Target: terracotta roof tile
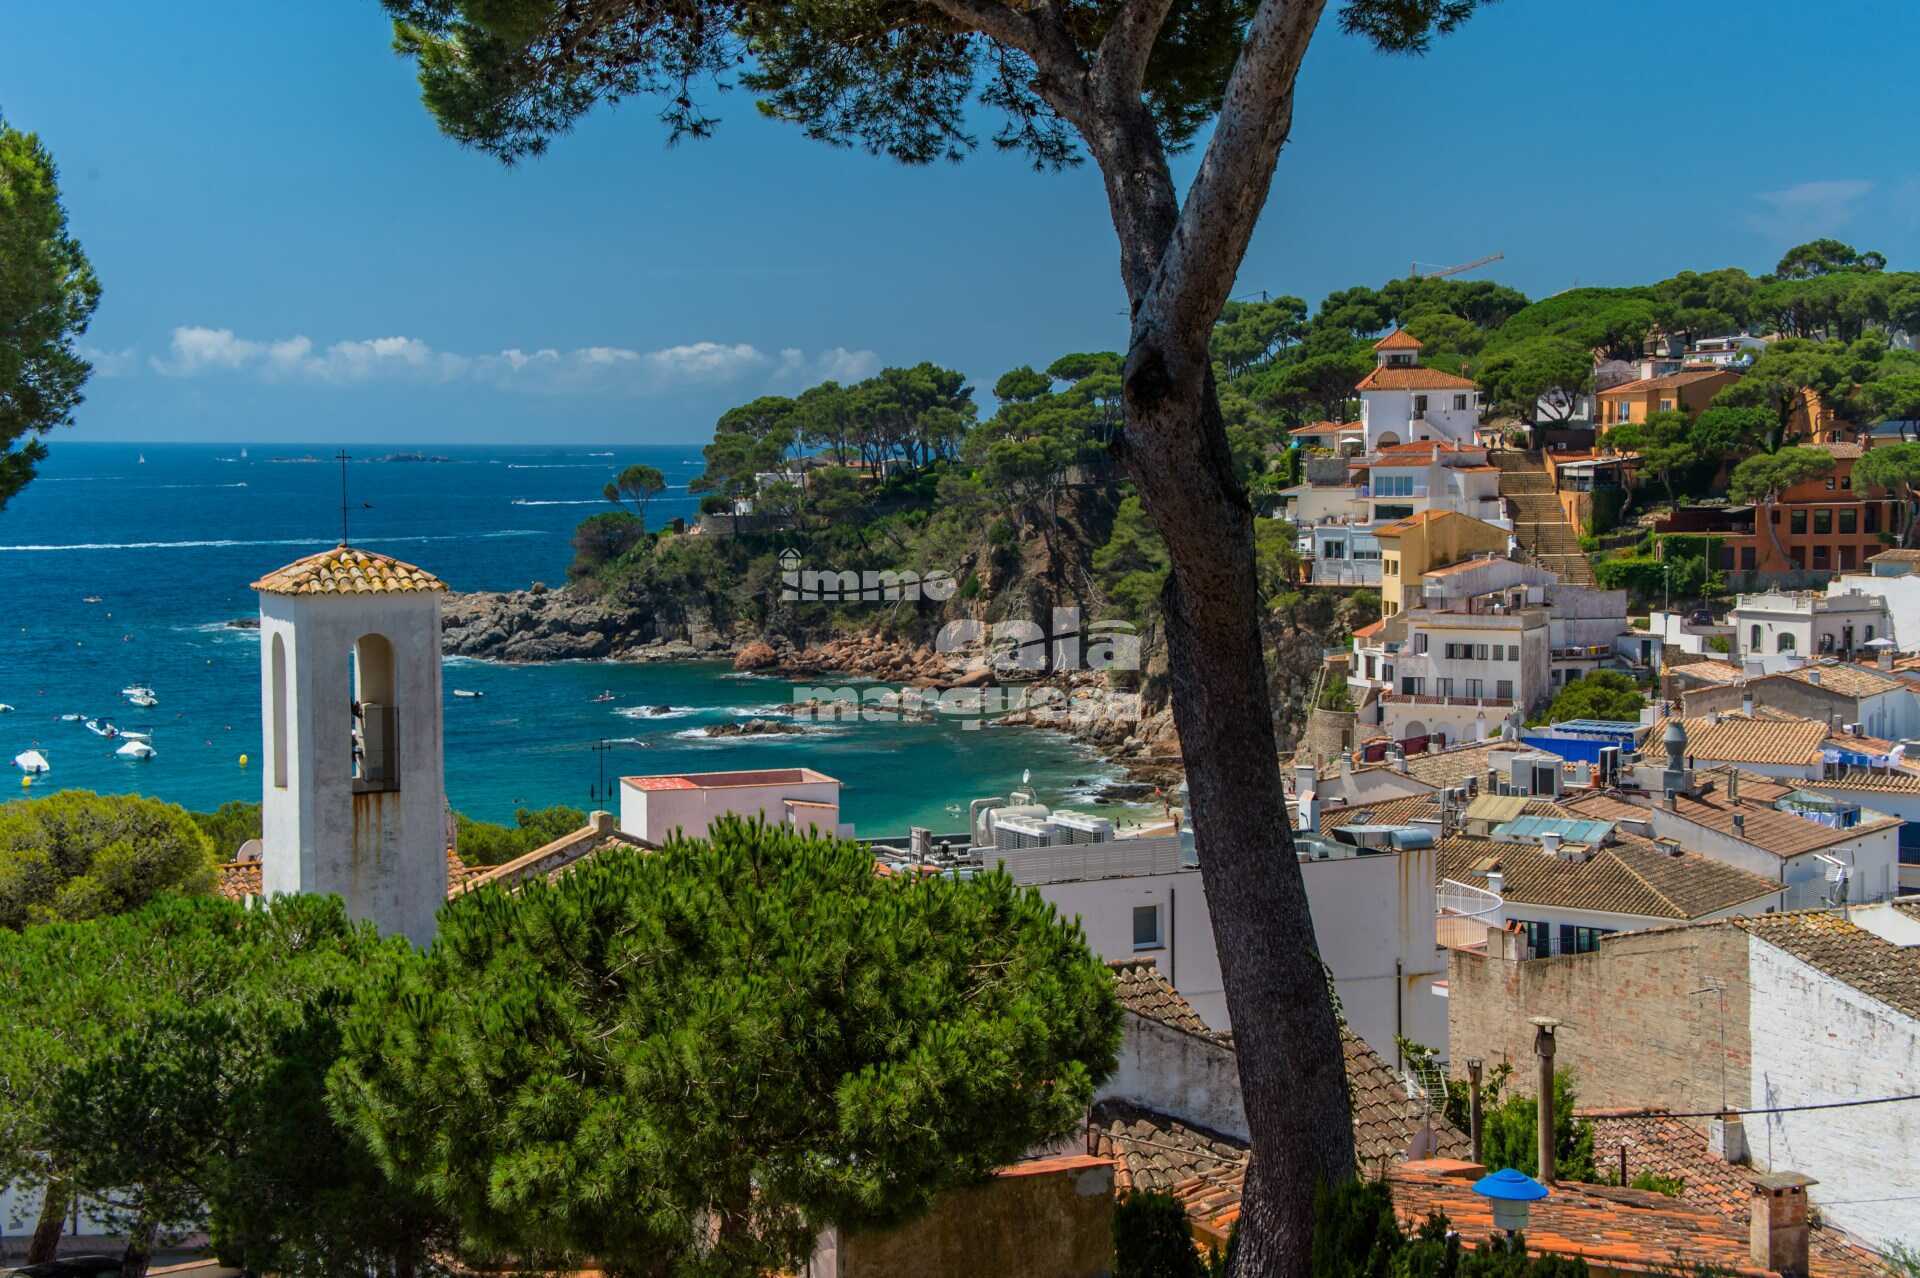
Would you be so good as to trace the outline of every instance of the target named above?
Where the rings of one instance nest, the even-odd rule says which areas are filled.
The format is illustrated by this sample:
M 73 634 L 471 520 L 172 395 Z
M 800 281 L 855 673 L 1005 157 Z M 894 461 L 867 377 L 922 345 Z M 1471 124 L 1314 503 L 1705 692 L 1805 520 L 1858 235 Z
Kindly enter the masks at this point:
M 1902 824 L 1897 818 L 1877 816 L 1845 829 L 1832 828 L 1769 805 L 1774 800 L 1749 795 L 1743 779 L 1741 797 L 1735 802 L 1717 789 L 1695 796 L 1677 795 L 1669 815 L 1722 834 L 1783 858 L 1798 856 L 1838 843 Z M 1736 832 L 1735 816 L 1743 819 L 1743 827 Z
M 1439 843 L 1436 872 L 1441 877 L 1485 888 L 1489 869 L 1500 868 L 1503 878 L 1500 895 L 1511 903 L 1626 914 L 1650 919 L 1685 921 L 1759 901 L 1780 891 L 1779 883 L 1692 851 L 1672 852 L 1645 839 L 1623 834 L 1583 860 L 1562 859 L 1529 842 L 1510 842 L 1456 834 Z
M 1317 422 L 1292 429 L 1288 433 L 1294 437 L 1361 430 L 1362 426 L 1361 422 L 1336 422 L 1329 420 L 1322 420 Z
M 1424 783 L 1442 788 L 1464 785 L 1469 779 L 1477 778 L 1484 783 L 1487 771 L 1493 765 L 1494 755 L 1525 749 L 1519 742 L 1493 741 L 1450 748 L 1446 750 L 1409 756 L 1407 760 L 1408 773 Z
M 227 861 L 217 867 L 219 879 L 216 889 L 217 894 L 232 900 L 240 900 L 263 895 L 263 869 L 260 861 Z M 487 868 L 467 865 L 450 847 L 447 851 L 448 877 L 448 897 L 454 896 L 471 877 Z
M 1374 368 L 1355 385 L 1357 391 L 1378 390 L 1477 390 L 1477 384 L 1471 380 L 1434 369 L 1416 366 L 1410 367 L 1379 366 Z
M 1889 675 L 1854 664 L 1828 660 L 1800 667 L 1777 676 L 1832 690 L 1844 696 L 1863 697 L 1876 695 L 1905 687 L 1903 683 Z
M 1879 552 L 1867 558 L 1866 562 L 1870 564 L 1882 562 L 1920 564 L 1920 549 L 1906 548 L 1891 548 Z
M 1420 350 L 1423 346 L 1422 341 L 1401 327 L 1396 327 L 1393 331 L 1374 343 L 1372 349 L 1376 351 L 1399 350 Z
M 1773 720 L 1722 714 L 1716 723 L 1711 715 L 1681 719 L 1687 738 L 1687 755 L 1715 762 L 1775 765 L 1817 765 L 1821 759 L 1821 747 L 1830 729 L 1826 723 L 1802 719 Z M 1659 754 L 1668 719 L 1655 723 L 1645 746 L 1650 754 Z
M 1409 796 L 1324 810 L 1320 823 L 1323 828 L 1334 829 L 1365 825 L 1403 825 L 1422 820 L 1437 822 L 1441 812 L 1432 793 Z
M 1807 788 L 1818 790 L 1835 789 L 1839 790 L 1904 794 L 1920 794 L 1920 773 L 1905 771 L 1886 772 L 1864 769 L 1850 769 L 1835 776 L 1821 778 L 1804 783 Z
M 1669 667 L 1667 673 L 1671 676 L 1680 679 L 1719 685 L 1736 683 L 1745 677 L 1743 670 L 1738 666 L 1726 661 L 1708 660 Z
M 387 555 L 344 545 L 299 559 L 253 582 L 251 588 L 261 593 L 295 595 L 444 592 L 449 588 L 436 577 L 422 569 Z
M 1855 989 L 1910 1016 L 1920 1017 L 1920 947 L 1902 947 L 1852 923 L 1845 910 L 1807 910 L 1734 919 L 1732 924 Z M 1890 906 L 1920 921 L 1920 902 L 1910 899 Z
M 1598 392 L 1600 397 L 1682 387 L 1730 370 L 1717 369 L 1687 370 L 1657 377 L 1640 379 L 1614 386 Z
M 1230 1043 L 1231 1035 L 1210 1028 L 1188 1001 L 1159 974 L 1154 957 L 1108 961 L 1107 966 L 1114 976 L 1116 991 L 1125 1010 L 1177 1030 L 1216 1042 Z

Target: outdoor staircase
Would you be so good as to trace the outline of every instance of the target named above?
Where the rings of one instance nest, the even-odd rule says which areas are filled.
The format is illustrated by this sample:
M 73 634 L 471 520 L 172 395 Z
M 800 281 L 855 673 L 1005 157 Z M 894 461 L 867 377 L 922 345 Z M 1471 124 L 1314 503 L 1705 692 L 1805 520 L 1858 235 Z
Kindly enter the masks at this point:
M 1566 519 L 1539 451 L 1496 450 L 1489 457 L 1501 471 L 1499 490 L 1514 525 L 1515 537 L 1524 558 L 1559 575 L 1561 580 L 1573 584 L 1596 585 L 1590 561 L 1581 549 L 1577 532 Z

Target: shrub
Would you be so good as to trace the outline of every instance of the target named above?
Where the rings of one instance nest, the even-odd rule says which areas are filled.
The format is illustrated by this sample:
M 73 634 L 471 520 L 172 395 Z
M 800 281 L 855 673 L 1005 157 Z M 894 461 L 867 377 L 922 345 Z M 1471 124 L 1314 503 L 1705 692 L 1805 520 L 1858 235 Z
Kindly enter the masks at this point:
M 1114 1264 L 1112 1278 L 1207 1278 L 1208 1267 L 1196 1249 L 1183 1208 L 1169 1194 L 1136 1192 L 1128 1194 L 1116 1205 L 1113 1218 Z
M 205 894 L 215 884 L 215 852 L 205 833 L 183 807 L 135 795 L 102 795 L 83 790 L 64 790 L 43 798 L 0 803 L 0 927 L 17 928 L 40 922 L 89 919 L 133 910 L 162 893 Z

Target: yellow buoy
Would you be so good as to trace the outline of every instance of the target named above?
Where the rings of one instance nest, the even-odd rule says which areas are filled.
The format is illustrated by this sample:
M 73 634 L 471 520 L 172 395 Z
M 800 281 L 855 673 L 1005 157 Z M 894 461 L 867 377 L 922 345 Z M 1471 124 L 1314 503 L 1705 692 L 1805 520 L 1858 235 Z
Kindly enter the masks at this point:
M 238 761 L 241 768 L 245 768 L 248 764 L 249 755 L 242 753 L 239 757 Z
M 20 783 L 22 788 L 30 788 L 32 784 L 32 780 L 31 775 L 22 775 Z

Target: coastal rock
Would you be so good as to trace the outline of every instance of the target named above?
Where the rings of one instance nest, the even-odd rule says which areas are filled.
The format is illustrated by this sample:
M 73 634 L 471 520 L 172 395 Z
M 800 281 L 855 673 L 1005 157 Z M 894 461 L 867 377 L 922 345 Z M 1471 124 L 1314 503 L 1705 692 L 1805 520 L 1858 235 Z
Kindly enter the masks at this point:
M 513 662 L 696 655 L 683 633 L 663 632 L 660 619 L 652 606 L 614 596 L 596 596 L 573 590 L 529 590 L 448 595 L 442 607 L 443 650 L 449 654 Z
M 778 658 L 771 645 L 763 640 L 748 643 L 735 658 L 733 666 L 736 671 L 744 672 L 761 670 L 776 664 Z
M 257 630 L 261 627 L 259 617 L 242 617 L 229 620 L 226 624 L 228 628 L 239 630 Z
M 806 728 L 797 724 L 759 718 L 755 718 L 739 723 L 709 725 L 702 730 L 707 737 L 732 737 L 762 735 L 787 735 L 804 733 Z

